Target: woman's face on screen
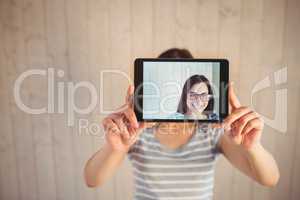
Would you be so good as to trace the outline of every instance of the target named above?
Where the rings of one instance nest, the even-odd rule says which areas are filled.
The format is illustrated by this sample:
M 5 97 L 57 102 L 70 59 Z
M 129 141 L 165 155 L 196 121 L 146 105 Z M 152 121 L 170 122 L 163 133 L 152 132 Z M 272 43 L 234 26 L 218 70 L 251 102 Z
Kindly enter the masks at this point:
M 201 83 L 194 84 L 190 90 L 188 92 L 187 97 L 187 101 L 188 113 L 193 114 L 198 114 L 203 112 L 208 105 L 209 99 L 208 88 L 206 84 L 206 83 L 201 82 Z

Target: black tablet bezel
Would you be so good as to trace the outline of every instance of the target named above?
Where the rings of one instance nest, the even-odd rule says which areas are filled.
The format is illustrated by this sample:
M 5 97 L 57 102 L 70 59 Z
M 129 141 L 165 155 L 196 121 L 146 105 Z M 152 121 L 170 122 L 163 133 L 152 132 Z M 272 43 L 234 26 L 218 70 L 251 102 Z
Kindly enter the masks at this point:
M 143 121 L 150 122 L 193 122 L 197 121 L 202 122 L 213 122 L 211 123 L 222 122 L 228 115 L 228 92 L 229 70 L 229 61 L 226 59 L 173 59 L 167 58 L 169 59 L 146 58 L 136 58 L 134 64 L 134 111 L 139 122 Z M 143 96 L 143 62 L 220 62 L 220 85 L 219 92 L 220 96 L 219 107 L 219 120 L 184 119 L 143 119 L 143 112 L 142 114 L 143 106 L 143 98 L 139 98 Z

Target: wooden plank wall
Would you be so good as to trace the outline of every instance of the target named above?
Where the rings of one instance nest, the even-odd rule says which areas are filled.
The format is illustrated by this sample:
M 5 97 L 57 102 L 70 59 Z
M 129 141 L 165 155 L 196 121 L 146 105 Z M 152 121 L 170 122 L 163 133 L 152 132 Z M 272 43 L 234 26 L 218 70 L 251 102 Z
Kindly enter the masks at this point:
M 84 184 L 82 171 L 86 161 L 103 143 L 103 131 L 93 135 L 79 130 L 79 119 L 87 119 L 98 124 L 105 114 L 100 113 L 99 104 L 91 113 L 84 115 L 75 115 L 75 127 L 67 127 L 68 112 L 58 113 L 56 106 L 53 114 L 30 115 L 20 110 L 16 104 L 13 94 L 13 88 L 15 81 L 22 72 L 32 69 L 46 70 L 50 67 L 64 72 L 64 76 L 56 78 L 55 93 L 59 92 L 57 88 L 58 81 L 66 84 L 61 96 L 68 99 L 67 82 L 77 83 L 81 81 L 88 81 L 94 85 L 98 91 L 102 88 L 105 95 L 98 93 L 98 98 L 106 109 L 114 109 L 123 103 L 128 81 L 122 76 L 107 74 L 103 77 L 104 85 L 99 81 L 101 70 L 120 70 L 132 78 L 134 57 L 155 57 L 164 50 L 171 47 L 183 47 L 189 49 L 197 57 L 227 57 L 230 61 L 230 75 L 243 105 L 251 105 L 251 90 L 257 82 L 269 76 L 273 82 L 270 88 L 264 90 L 254 96 L 253 107 L 259 112 L 270 118 L 275 114 L 275 90 L 288 88 L 288 112 L 287 131 L 284 135 L 266 124 L 262 140 L 265 147 L 273 153 L 280 167 L 281 177 L 278 187 L 270 189 L 255 184 L 235 169 L 223 158 L 218 161 L 216 177 L 215 199 L 230 200 L 236 199 L 275 200 L 289 199 L 295 200 L 300 198 L 300 130 L 297 125 L 300 121 L 300 67 L 300 0 L 294 0 L 175 0 L 14 0 L 0 0 L 0 157 L 0 199 L 7 200 L 19 199 L 24 200 L 52 199 L 92 200 L 101 199 L 124 200 L 132 198 L 132 175 L 129 162 L 126 160 L 116 175 L 101 188 L 89 189 Z M 38 76 L 26 80 L 22 88 L 21 96 L 24 103 L 36 108 L 40 108 L 48 103 L 47 83 L 45 77 Z M 91 99 L 87 91 L 81 90 L 76 94 L 76 105 L 82 108 L 87 106 Z M 287 67 L 288 82 L 281 85 L 274 84 L 274 72 Z

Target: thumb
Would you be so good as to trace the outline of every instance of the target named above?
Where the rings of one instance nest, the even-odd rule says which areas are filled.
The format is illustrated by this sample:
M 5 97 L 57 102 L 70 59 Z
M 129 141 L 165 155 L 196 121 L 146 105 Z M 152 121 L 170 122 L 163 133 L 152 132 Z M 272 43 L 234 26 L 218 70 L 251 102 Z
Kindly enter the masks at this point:
M 128 90 L 127 88 L 127 93 L 125 101 L 126 104 L 131 106 L 133 102 L 133 98 L 132 100 L 134 92 L 134 86 L 133 85 L 129 85 Z
M 229 104 L 231 107 L 233 111 L 235 109 L 241 107 L 240 101 L 239 100 L 234 91 L 233 86 L 233 82 L 231 81 L 229 85 L 228 93 L 229 97 Z

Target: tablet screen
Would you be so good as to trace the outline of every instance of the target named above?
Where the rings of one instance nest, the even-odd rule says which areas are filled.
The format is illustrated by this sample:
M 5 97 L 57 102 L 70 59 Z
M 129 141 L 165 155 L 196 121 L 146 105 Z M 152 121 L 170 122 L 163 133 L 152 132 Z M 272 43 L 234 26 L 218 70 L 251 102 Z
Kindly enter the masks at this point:
M 173 121 L 194 120 L 219 121 L 221 117 L 222 119 L 221 110 L 222 105 L 220 96 L 222 95 L 220 89 L 222 81 L 221 76 L 221 62 L 217 60 L 207 61 L 188 60 L 190 61 L 166 60 L 162 61 L 156 60 L 144 60 L 142 63 L 142 73 L 140 73 L 142 84 L 142 103 L 140 115 L 143 120 L 154 121 Z

